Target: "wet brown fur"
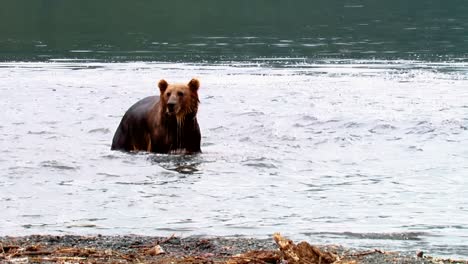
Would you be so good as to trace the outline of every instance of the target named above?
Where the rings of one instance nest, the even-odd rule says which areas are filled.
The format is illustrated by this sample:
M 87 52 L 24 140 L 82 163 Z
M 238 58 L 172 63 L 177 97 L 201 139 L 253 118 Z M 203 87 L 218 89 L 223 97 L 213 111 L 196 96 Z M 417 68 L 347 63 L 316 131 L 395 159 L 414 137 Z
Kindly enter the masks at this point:
M 146 151 L 160 153 L 174 153 L 178 154 L 189 153 L 196 153 L 201 152 L 200 147 L 201 136 L 196 116 L 198 110 L 199 100 L 198 94 L 199 82 L 197 79 L 193 79 L 187 84 L 168 84 L 165 80 L 161 80 L 158 84 L 160 92 L 160 96 L 155 96 L 144 98 L 132 106 L 125 114 L 114 136 L 112 147 L 113 150 L 139 151 Z M 173 112 L 169 106 L 172 105 Z

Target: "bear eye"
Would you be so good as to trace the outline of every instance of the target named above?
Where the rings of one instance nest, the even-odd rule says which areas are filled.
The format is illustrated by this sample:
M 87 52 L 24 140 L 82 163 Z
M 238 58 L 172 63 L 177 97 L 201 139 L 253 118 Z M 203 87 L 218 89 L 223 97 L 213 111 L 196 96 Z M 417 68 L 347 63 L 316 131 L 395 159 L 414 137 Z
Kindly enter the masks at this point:
M 169 97 L 171 96 L 171 92 L 167 92 L 166 94 L 168 98 Z
M 181 97 L 184 95 L 183 92 L 179 92 L 181 91 L 177 92 L 177 94 L 180 98 Z

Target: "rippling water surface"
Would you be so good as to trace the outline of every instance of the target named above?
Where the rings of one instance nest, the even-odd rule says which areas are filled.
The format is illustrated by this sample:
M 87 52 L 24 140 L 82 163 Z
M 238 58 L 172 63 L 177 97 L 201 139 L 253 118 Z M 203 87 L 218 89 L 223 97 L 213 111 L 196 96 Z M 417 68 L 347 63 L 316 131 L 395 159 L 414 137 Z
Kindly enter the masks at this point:
M 155 1 L 143 0 L 130 4 L 124 0 L 84 0 L 40 1 L 17 0 L 4 2 L 0 11 L 0 61 L 40 61 L 65 58 L 96 59 L 111 61 L 171 61 L 186 62 L 244 60 L 259 57 L 273 57 L 304 58 L 312 61 L 318 58 L 361 59 L 399 59 L 439 61 L 456 60 L 467 61 L 468 25 L 468 5 L 466 0 L 400 0 L 386 1 L 362 0 L 330 1 L 326 0 L 264 1 L 220 1 L 216 0 L 192 1 Z
M 350 246 L 407 250 L 424 249 L 437 255 L 468 256 L 468 65 L 464 63 L 435 63 L 412 61 L 322 61 L 312 64 L 295 60 L 278 67 L 273 63 L 260 60 L 244 64 L 110 63 L 61 62 L 43 63 L 0 63 L 0 148 L 2 153 L 0 157 L 0 235 L 21 235 L 41 233 L 68 234 L 110 234 L 243 235 L 264 237 L 278 231 L 294 239 L 305 239 L 314 243 L 338 243 Z M 141 153 L 133 154 L 110 151 L 112 136 L 123 114 L 135 101 L 158 92 L 156 84 L 161 77 L 171 82 L 184 82 L 195 76 L 201 79 L 199 121 L 202 132 L 202 154 L 193 156 L 172 156 Z

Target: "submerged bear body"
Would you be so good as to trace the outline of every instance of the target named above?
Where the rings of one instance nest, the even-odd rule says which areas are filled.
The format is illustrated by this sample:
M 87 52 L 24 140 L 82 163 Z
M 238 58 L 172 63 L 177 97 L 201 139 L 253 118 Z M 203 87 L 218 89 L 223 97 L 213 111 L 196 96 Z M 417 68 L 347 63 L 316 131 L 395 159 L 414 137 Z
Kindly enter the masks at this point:
M 169 85 L 166 81 L 162 80 L 159 82 L 160 96 L 153 96 L 147 97 L 139 101 L 129 108 L 123 117 L 115 133 L 112 144 L 111 150 L 138 151 L 145 151 L 159 153 L 182 154 L 189 154 L 201 152 L 200 146 L 201 140 L 201 135 L 196 115 L 197 115 L 199 101 L 197 92 L 199 85 L 198 79 L 192 79 L 187 85 L 181 84 Z

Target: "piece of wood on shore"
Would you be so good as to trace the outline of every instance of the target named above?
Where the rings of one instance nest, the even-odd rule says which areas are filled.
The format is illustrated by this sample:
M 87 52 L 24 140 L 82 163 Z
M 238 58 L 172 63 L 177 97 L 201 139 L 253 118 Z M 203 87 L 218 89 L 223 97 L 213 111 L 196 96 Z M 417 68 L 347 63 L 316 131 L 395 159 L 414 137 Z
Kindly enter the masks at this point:
M 357 261 L 342 259 L 333 253 L 324 251 L 317 247 L 313 246 L 308 243 L 304 241 L 296 245 L 293 241 L 282 236 L 278 233 L 274 233 L 273 237 L 278 246 L 282 254 L 281 258 L 289 264 L 353 264 Z

